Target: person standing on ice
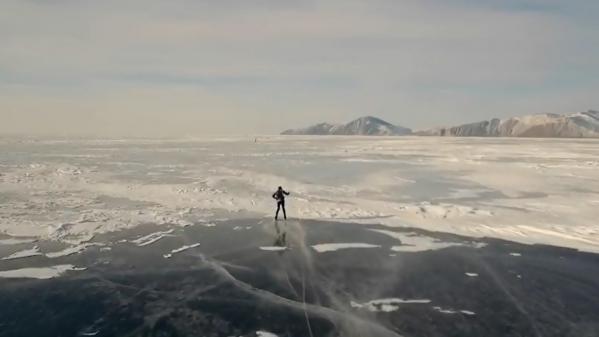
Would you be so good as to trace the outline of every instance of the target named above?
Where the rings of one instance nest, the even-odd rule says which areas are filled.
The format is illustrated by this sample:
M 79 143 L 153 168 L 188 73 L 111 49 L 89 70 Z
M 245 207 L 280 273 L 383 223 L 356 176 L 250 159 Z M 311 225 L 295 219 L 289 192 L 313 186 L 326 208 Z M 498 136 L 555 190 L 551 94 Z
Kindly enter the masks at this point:
M 290 193 L 286 191 L 280 186 L 279 186 L 277 190 L 272 196 L 276 201 L 277 199 L 277 208 L 275 216 L 275 220 L 278 220 L 278 215 L 281 208 L 282 208 L 285 221 L 286 219 L 285 198 L 286 195 L 290 195 Z

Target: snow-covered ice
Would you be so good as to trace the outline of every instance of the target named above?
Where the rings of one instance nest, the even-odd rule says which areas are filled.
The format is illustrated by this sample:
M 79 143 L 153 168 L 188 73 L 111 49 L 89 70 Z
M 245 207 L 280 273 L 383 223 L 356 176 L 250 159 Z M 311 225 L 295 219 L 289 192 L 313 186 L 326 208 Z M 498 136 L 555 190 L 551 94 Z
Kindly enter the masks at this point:
M 392 237 L 400 241 L 403 245 L 390 247 L 393 251 L 404 252 L 418 252 L 430 250 L 436 250 L 454 246 L 464 246 L 464 243 L 446 242 L 427 236 L 415 233 L 398 232 L 387 230 L 377 230 L 373 229 L 372 231 Z M 481 247 L 481 244 L 472 244 L 473 247 Z
M 54 258 L 67 256 L 80 253 L 82 252 L 90 246 L 96 245 L 98 244 L 85 243 L 66 248 L 60 251 L 46 253 L 45 255 L 49 258 Z
M 460 310 L 460 313 L 471 316 L 476 315 L 476 313 L 468 310 Z
M 23 268 L 14 270 L 0 271 L 0 278 L 29 278 L 44 279 L 48 279 L 60 276 L 67 271 L 76 270 L 82 270 L 70 264 L 66 264 L 62 265 L 57 265 L 48 267 L 32 268 Z
M 196 243 L 189 245 L 185 245 L 181 247 L 171 250 L 171 252 L 162 256 L 165 258 L 169 258 L 173 256 L 175 254 L 182 252 L 186 250 L 200 246 L 200 243 Z
M 289 248 L 281 246 L 262 246 L 258 248 L 261 250 L 268 251 L 283 251 Z
M 0 245 L 14 245 L 28 243 L 32 243 L 36 241 L 36 239 L 16 238 L 9 238 L 7 239 L 0 239 Z
M 469 277 L 478 277 L 479 275 L 478 273 L 466 272 L 465 275 Z
M 358 248 L 379 248 L 381 245 L 376 245 L 365 243 L 325 243 L 321 244 L 318 244 L 311 247 L 319 253 L 335 251 L 343 249 Z
M 468 310 L 462 310 L 444 309 L 439 306 L 434 306 L 433 309 L 434 310 L 444 314 L 451 314 L 449 315 L 455 314 L 459 314 L 459 313 L 470 316 L 477 315 L 473 312 Z
M 476 237 L 494 237 L 526 243 L 542 243 L 599 252 L 599 226 L 596 221 L 599 196 L 599 140 L 550 139 L 398 137 L 274 137 L 262 137 L 255 143 L 253 137 L 243 138 L 156 140 L 43 140 L 25 141 L 7 138 L 0 139 L 0 196 L 4 201 L 0 205 L 0 244 L 11 244 L 22 238 L 53 240 L 76 245 L 87 242 L 96 235 L 149 223 L 172 227 L 212 223 L 223 218 L 273 217 L 272 191 L 280 184 L 292 192 L 287 207 L 290 216 L 300 218 L 376 223 L 388 226 L 406 226 Z
M 38 247 L 39 246 L 35 246 L 30 249 L 19 251 L 12 254 L 8 256 L 2 258 L 2 260 L 8 260 L 24 258 L 36 256 L 43 255 L 40 251 Z
M 390 298 L 383 298 L 369 301 L 364 303 L 358 303 L 353 301 L 350 303 L 351 307 L 356 308 L 365 309 L 369 311 L 376 312 L 390 312 L 398 310 L 401 305 L 406 304 L 427 304 L 431 302 L 429 299 L 412 299 Z
M 170 235 L 174 230 L 170 229 L 171 230 L 155 232 L 144 236 L 132 241 L 134 243 L 138 245 L 139 246 L 144 246 L 149 245 L 156 242 L 161 239 Z

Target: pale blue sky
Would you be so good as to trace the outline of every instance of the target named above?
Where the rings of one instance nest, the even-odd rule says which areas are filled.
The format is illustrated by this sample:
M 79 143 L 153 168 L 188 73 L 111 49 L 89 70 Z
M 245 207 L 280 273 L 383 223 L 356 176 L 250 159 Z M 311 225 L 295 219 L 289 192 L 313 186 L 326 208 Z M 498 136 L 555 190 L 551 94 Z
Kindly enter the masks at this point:
M 336 0 L 332 1 L 232 0 L 209 1 L 191 0 L 103 0 L 0 0 L 0 133 L 71 134 L 110 136 L 185 136 L 190 135 L 275 133 L 287 128 L 323 121 L 340 122 L 364 115 L 374 115 L 415 129 L 501 117 L 544 112 L 562 113 L 599 108 L 599 1 L 513 0 Z

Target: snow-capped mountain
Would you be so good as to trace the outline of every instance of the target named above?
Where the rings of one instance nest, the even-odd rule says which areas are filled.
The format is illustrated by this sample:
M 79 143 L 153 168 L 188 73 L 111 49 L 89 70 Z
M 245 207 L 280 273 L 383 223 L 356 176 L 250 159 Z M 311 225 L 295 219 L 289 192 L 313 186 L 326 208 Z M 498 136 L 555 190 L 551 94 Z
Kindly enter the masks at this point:
M 322 123 L 301 129 L 290 129 L 281 133 L 285 135 L 358 135 L 387 136 L 406 135 L 411 133 L 410 129 L 400 126 L 394 125 L 376 117 L 366 116 L 352 121 L 346 124 L 336 124 Z
M 572 113 L 568 114 L 546 114 L 530 115 L 505 119 L 494 119 L 452 127 L 443 127 L 419 131 L 414 134 L 428 136 L 464 136 L 487 137 L 599 137 L 599 111 L 590 110 L 585 112 Z

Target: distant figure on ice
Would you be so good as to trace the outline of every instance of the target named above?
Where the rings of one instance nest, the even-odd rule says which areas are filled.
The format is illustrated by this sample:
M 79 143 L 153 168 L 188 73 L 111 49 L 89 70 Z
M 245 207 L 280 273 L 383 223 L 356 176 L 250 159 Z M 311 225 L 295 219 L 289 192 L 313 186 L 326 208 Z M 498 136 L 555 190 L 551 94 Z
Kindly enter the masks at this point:
M 278 215 L 281 208 L 282 208 L 285 221 L 286 219 L 285 198 L 286 195 L 290 195 L 290 193 L 286 191 L 280 186 L 279 186 L 277 190 L 272 196 L 276 201 L 277 199 L 277 208 L 275 218 L 275 220 L 278 220 Z

